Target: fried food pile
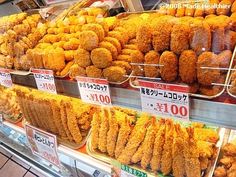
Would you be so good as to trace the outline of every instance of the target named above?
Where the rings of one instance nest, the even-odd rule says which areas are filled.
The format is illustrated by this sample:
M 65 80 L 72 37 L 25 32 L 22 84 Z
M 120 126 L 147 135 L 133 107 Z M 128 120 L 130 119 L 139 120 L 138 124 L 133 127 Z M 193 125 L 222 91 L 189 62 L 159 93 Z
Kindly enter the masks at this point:
M 3 17 L 2 19 L 7 19 L 9 18 L 10 22 L 8 27 L 5 30 L 0 36 L 0 67 L 13 68 L 20 70 L 28 70 L 32 66 L 31 61 L 27 59 L 26 54 L 28 50 L 28 49 L 32 49 L 38 42 L 41 39 L 45 32 L 45 25 L 41 24 L 42 20 L 40 15 L 38 14 L 31 15 L 29 16 L 25 13 L 22 13 L 14 15 L 15 19 L 14 20 L 10 20 L 12 16 L 7 17 Z M 8 24 L 7 20 L 5 23 Z M 2 21 L 3 24 L 5 20 Z
M 216 169 L 214 173 L 214 177 L 234 177 L 236 174 L 236 144 L 235 140 L 223 146 L 222 151 L 223 149 L 223 156 L 220 160 L 219 162 L 219 166 Z
M 90 125 L 94 111 L 97 109 L 81 101 L 81 100 L 64 96 L 58 95 L 54 95 L 32 89 L 32 90 L 24 87 L 16 86 L 14 89 L 16 93 L 19 104 L 23 114 L 27 122 L 34 126 L 44 130 L 52 133 L 56 135 L 63 140 L 80 144 L 84 139 L 87 135 L 90 129 Z
M 215 145 L 219 138 L 217 132 L 208 129 L 209 133 L 206 133 L 202 127 L 191 127 L 185 128 L 169 119 L 163 119 L 157 120 L 156 117 L 151 117 L 147 113 L 142 113 L 139 118 L 135 119 L 135 114 L 112 108 L 103 108 L 99 111 L 94 113 L 92 122 L 91 143 L 92 149 L 106 154 L 112 158 L 116 159 L 123 164 L 136 164 L 144 170 L 150 170 L 154 172 L 160 171 L 164 175 L 173 174 L 174 176 L 178 176 L 197 177 L 201 177 L 201 171 L 207 169 L 214 155 L 215 149 Z
M 16 94 L 12 89 L 8 88 L 8 89 L 0 87 L 1 94 L 0 105 L 0 113 L 4 115 L 4 119 L 12 121 L 17 121 L 21 119 L 22 117 L 22 113 L 20 108 L 19 103 L 16 98 Z
M 231 94 L 236 95 L 236 71 L 232 71 L 231 78 L 230 86 L 230 90 L 229 90 Z M 236 69 L 236 66 L 234 66 L 234 69 Z

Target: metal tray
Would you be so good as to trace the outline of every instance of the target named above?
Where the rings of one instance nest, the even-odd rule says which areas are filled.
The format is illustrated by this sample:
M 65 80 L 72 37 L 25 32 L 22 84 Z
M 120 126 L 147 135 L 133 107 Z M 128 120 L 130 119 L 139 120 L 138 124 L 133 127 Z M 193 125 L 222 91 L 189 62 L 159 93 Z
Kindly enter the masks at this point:
M 230 65 L 230 67 L 228 79 L 226 86 L 227 88 L 227 93 L 234 98 L 236 98 L 236 95 L 235 95 L 230 92 L 231 82 L 231 78 L 234 71 L 232 70 L 234 67 L 234 63 L 236 60 L 236 54 L 234 53 L 236 53 L 235 49 L 234 51 Z
M 217 162 L 221 147 L 222 146 L 225 134 L 225 128 L 219 128 L 218 132 L 220 137 L 220 138 L 217 143 L 216 146 L 215 158 L 212 160 L 210 164 L 206 170 L 202 171 L 202 177 L 212 177 L 214 172 L 215 167 L 217 163 Z M 89 136 L 86 146 L 86 150 L 88 154 L 94 158 L 102 161 L 108 164 L 111 164 L 111 160 L 117 160 L 111 157 L 110 157 L 106 154 L 92 149 L 91 142 L 91 136 Z M 143 170 L 140 166 L 136 165 L 129 165 L 133 168 L 136 169 L 145 173 L 147 173 L 148 176 L 156 176 L 158 175 L 154 173 L 150 170 Z M 172 175 L 168 176 L 164 176 L 160 173 L 158 171 L 158 174 L 163 176 L 164 177 L 172 177 Z

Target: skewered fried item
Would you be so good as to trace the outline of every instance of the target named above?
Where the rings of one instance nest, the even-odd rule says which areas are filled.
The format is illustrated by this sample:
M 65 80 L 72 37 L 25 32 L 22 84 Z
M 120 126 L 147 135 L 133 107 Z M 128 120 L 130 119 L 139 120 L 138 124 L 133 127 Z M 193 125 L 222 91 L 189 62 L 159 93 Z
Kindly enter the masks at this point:
M 161 170 L 164 175 L 166 175 L 170 173 L 172 169 L 172 161 L 173 163 L 172 152 L 173 137 L 174 129 L 174 125 L 172 120 L 168 120 L 166 121 L 166 125 L 165 142 L 163 148 L 163 152 L 161 158 Z
M 103 108 L 100 113 L 101 121 L 99 132 L 99 134 L 98 149 L 102 152 L 107 152 L 107 134 L 109 126 L 109 114 L 107 109 Z
M 165 121 L 166 120 L 162 119 L 159 122 L 160 126 L 158 127 L 160 127 L 156 135 L 155 142 L 154 141 L 153 155 L 151 159 L 150 164 L 152 171 L 154 171 L 154 172 L 160 169 L 162 153 L 163 153 L 163 148 L 165 141 L 165 134 L 166 130 Z

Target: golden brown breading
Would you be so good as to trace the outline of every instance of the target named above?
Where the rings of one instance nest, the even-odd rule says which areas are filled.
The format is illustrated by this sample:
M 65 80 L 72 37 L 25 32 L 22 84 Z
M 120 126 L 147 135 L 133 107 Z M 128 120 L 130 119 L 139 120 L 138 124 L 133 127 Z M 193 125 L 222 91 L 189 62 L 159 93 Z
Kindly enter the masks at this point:
M 118 66 L 124 68 L 126 70 L 127 74 L 130 74 L 132 71 L 131 65 L 127 62 L 123 61 L 115 61 L 111 64 L 114 66 Z
M 103 41 L 104 37 L 105 37 L 105 33 L 103 28 L 100 24 L 96 24 L 90 23 L 91 24 L 86 24 L 82 26 L 82 31 L 92 31 L 96 33 L 98 37 L 100 42 Z
M 143 23 L 138 29 L 136 38 L 137 42 L 137 46 L 140 51 L 145 53 L 151 50 L 152 48 L 152 33 L 153 31 L 151 25 L 147 23 Z
M 124 55 L 130 55 L 134 52 L 138 50 L 128 49 L 122 49 L 121 54 Z
M 142 158 L 144 151 L 144 142 L 142 142 L 142 143 L 138 148 L 134 155 L 132 156 L 131 161 L 133 163 L 137 163 L 141 161 L 142 159 Z
M 132 44 L 137 45 L 137 40 L 135 39 L 131 39 L 128 43 L 128 44 Z
M 115 30 L 113 31 L 117 31 L 121 32 L 122 35 L 125 41 L 126 44 L 129 40 L 129 37 L 125 28 L 121 27 L 117 27 L 113 29 Z
M 220 166 L 216 168 L 214 172 L 214 177 L 226 177 L 227 176 L 227 172 L 225 168 L 222 166 Z
M 73 79 L 77 76 L 86 76 L 86 72 L 84 68 L 79 66 L 78 64 L 73 64 L 70 69 L 69 73 L 69 77 Z
M 123 67 L 117 66 L 112 66 L 108 67 L 103 70 L 103 74 L 104 78 L 108 79 L 108 81 L 113 82 L 120 82 L 125 80 L 126 79 L 125 75 L 127 74 L 126 71 Z
M 110 51 L 104 48 L 97 48 L 93 50 L 92 49 L 91 55 L 91 59 L 93 64 L 98 68 L 105 68 L 111 65 L 112 61 L 112 55 Z
M 104 41 L 100 43 L 99 44 L 100 49 L 101 48 L 105 48 L 111 52 L 113 60 L 116 60 L 118 55 L 118 53 L 117 49 L 113 44 L 109 42 Z
M 194 135 L 197 140 L 208 141 L 206 142 L 216 143 L 219 139 L 219 134 L 218 136 L 217 131 L 210 129 L 199 128 L 195 128 L 194 133 L 196 134 Z
M 178 60 L 176 56 L 173 52 L 168 51 L 164 51 L 166 52 L 163 52 L 160 58 L 159 65 L 160 63 L 160 73 L 163 80 L 166 81 L 170 82 L 175 80 L 177 76 L 178 72 Z
M 144 71 L 143 67 L 144 69 L 143 65 L 139 65 L 139 64 L 143 64 L 144 60 L 144 55 L 141 53 L 143 52 L 141 52 L 137 50 L 137 51 L 132 52 L 131 57 L 131 62 L 136 64 L 132 66 L 132 70 L 133 70 L 135 76 L 142 76 L 144 75 Z
M 108 110 L 104 108 L 102 108 L 102 111 L 100 113 L 101 122 L 99 131 L 99 135 L 98 148 L 101 152 L 107 152 L 107 134 L 109 127 L 109 117 Z
M 213 6 L 219 4 L 219 0 L 209 0 L 209 4 L 205 4 L 209 6 L 206 6 L 205 11 L 205 13 L 206 15 L 215 14 L 216 8 L 212 7 Z
M 186 23 L 180 23 L 175 25 L 174 25 L 172 29 L 171 36 L 171 40 L 170 47 L 171 51 L 172 51 L 177 54 L 181 54 L 181 52 L 188 49 L 189 47 L 189 36 L 190 28 L 188 24 Z
M 224 42 L 225 48 L 226 50 L 230 50 L 233 51 L 236 44 L 236 32 L 229 30 L 226 31 L 224 37 L 225 35 Z
M 76 38 L 70 38 L 69 41 L 64 43 L 63 48 L 66 50 L 77 50 L 80 44 L 80 40 Z
M 220 75 L 220 71 L 217 69 L 210 69 L 212 68 L 211 67 L 216 68 L 219 68 L 220 61 L 217 60 L 217 55 L 211 52 L 204 52 L 198 57 L 197 66 L 197 74 L 198 82 L 203 85 L 209 85 L 209 87 L 212 83 L 216 82 Z M 202 68 L 203 67 L 210 67 L 211 68 Z
M 81 48 L 85 49 L 86 50 L 90 51 L 98 47 L 99 39 L 96 33 L 92 31 L 84 31 L 80 33 L 80 44 Z
M 225 31 L 224 27 L 217 27 L 219 28 L 215 28 L 212 33 L 212 52 L 216 53 L 217 54 L 223 51 L 224 49 L 224 41 L 225 37 L 224 33 Z
M 181 7 L 177 9 L 175 16 L 178 17 L 183 17 L 185 14 L 185 7 Z
M 193 83 L 196 79 L 196 75 L 197 75 L 196 71 L 196 67 L 197 57 L 194 51 L 192 50 L 186 50 L 182 52 L 179 59 L 179 75 L 182 81 L 186 83 Z
M 98 78 L 102 78 L 102 70 L 92 65 L 93 66 L 90 66 L 86 67 L 86 73 L 87 77 Z
M 188 4 L 187 5 L 187 6 L 185 10 L 185 16 L 189 16 L 193 17 L 195 12 L 195 8 L 194 10 L 193 5 L 192 3 Z
M 71 61 L 67 63 L 64 69 L 60 72 L 60 76 L 64 77 L 67 76 L 68 72 L 69 73 L 71 67 L 74 63 L 75 62 Z
M 228 68 L 232 57 L 232 52 L 229 50 L 225 50 L 221 52 L 217 57 L 220 62 L 220 68 Z M 225 73 L 228 71 L 226 70 L 221 70 L 221 73 Z
M 108 37 L 116 38 L 120 43 L 122 47 L 126 44 L 124 38 L 122 37 L 122 33 L 118 31 L 111 31 L 109 32 L 108 33 Z
M 176 9 L 174 8 L 167 8 L 166 11 L 166 15 L 168 15 L 175 16 L 176 14 Z
M 154 64 L 158 65 L 159 63 L 159 59 L 160 57 L 159 53 L 158 53 L 153 50 L 151 51 L 149 51 L 145 56 L 145 62 L 143 63 L 148 64 Z M 144 66 L 144 70 L 146 78 L 147 77 L 159 77 L 160 73 L 159 72 L 159 67 L 157 66 L 150 66 L 146 65 L 148 66 Z
M 200 3 L 199 3 L 195 10 L 194 15 L 194 17 L 202 17 L 204 14 L 204 4 Z
M 86 50 L 82 49 L 77 49 L 79 50 L 76 50 L 74 54 L 75 64 L 77 64 L 82 67 L 86 67 L 91 65 L 90 53 Z
M 124 46 L 124 49 L 139 50 L 138 49 L 137 45 L 133 44 L 127 44 Z
M 232 5 L 231 0 L 223 0 L 218 4 L 220 5 L 222 5 L 218 7 L 216 11 L 217 15 L 228 15 L 230 11 L 230 6 Z M 223 6 L 225 7 L 222 7 Z
M 109 42 L 115 46 L 117 50 L 118 53 L 121 53 L 121 45 L 118 39 L 111 37 L 105 37 L 104 40 L 105 41 Z
M 129 62 L 129 64 L 132 60 L 131 56 L 129 55 L 118 55 L 117 59 L 118 61 L 122 61 Z
M 203 22 L 199 20 L 195 20 L 191 26 L 190 35 L 190 46 L 196 53 L 198 55 L 205 51 L 209 51 L 211 48 L 211 33 L 209 25 L 205 22 Z
M 65 57 L 66 62 L 67 61 L 71 61 L 74 60 L 74 55 L 75 51 L 73 50 L 67 50 L 69 51 L 64 51 Z

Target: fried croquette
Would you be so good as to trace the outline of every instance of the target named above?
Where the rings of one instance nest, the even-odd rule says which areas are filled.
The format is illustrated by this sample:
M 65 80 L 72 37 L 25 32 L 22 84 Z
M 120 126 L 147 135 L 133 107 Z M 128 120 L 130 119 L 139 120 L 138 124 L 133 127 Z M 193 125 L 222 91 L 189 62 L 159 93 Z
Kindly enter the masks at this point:
M 92 65 L 93 66 L 90 66 L 86 67 L 86 73 L 87 77 L 96 78 L 102 78 L 102 70 Z
M 236 32 L 229 30 L 228 29 L 225 33 L 224 43 L 225 49 L 227 49 L 233 51 L 236 44 Z
M 122 37 L 122 33 L 118 31 L 111 31 L 109 32 L 108 33 L 108 37 L 116 38 L 120 43 L 123 48 L 125 44 L 126 44 L 124 38 Z
M 229 50 L 225 50 L 221 52 L 217 57 L 220 63 L 220 68 L 222 68 L 221 72 L 224 73 L 225 73 L 228 71 L 224 69 L 227 68 L 229 68 L 230 63 L 232 56 L 232 52 Z
M 178 17 L 183 17 L 185 14 L 185 7 L 181 7 L 177 9 L 175 16 Z
M 143 63 L 148 64 L 154 64 L 158 65 L 159 63 L 160 56 L 159 53 L 155 52 L 157 51 L 151 50 L 153 51 L 149 51 L 145 56 L 145 60 L 144 58 L 145 62 Z M 159 72 L 159 67 L 157 66 L 151 66 L 145 65 L 144 68 L 144 72 L 146 77 L 155 77 L 153 78 L 159 77 L 160 73 Z
M 186 23 L 181 23 L 174 25 L 172 29 L 171 36 L 171 40 L 170 47 L 171 51 L 172 51 L 177 54 L 181 54 L 182 51 L 189 49 L 189 36 L 190 28 L 188 24 Z
M 229 14 L 231 5 L 232 5 L 231 0 L 222 0 L 219 4 L 219 6 L 216 11 L 216 14 L 219 15 L 228 15 Z
M 92 31 L 96 33 L 98 37 L 100 42 L 103 41 L 104 37 L 105 37 L 105 33 L 103 27 L 99 24 L 89 23 L 91 24 L 86 24 L 82 26 L 82 31 Z
M 105 48 L 111 52 L 113 60 L 116 60 L 118 55 L 118 53 L 117 49 L 113 44 L 109 42 L 104 41 L 100 43 L 99 44 L 100 49 L 101 48 Z
M 124 46 L 124 49 L 139 50 L 138 49 L 137 45 L 133 44 L 127 44 Z
M 92 49 L 91 55 L 91 59 L 93 64 L 98 68 L 105 68 L 111 65 L 112 61 L 112 55 L 110 51 L 104 48 L 97 48 L 93 50 Z
M 186 6 L 185 12 L 185 16 L 188 16 L 193 17 L 195 12 L 195 10 L 192 5 L 193 4 L 189 4 L 189 8 L 187 7 Z
M 231 11 L 232 13 L 236 12 L 236 2 L 234 1 L 231 7 Z
M 217 80 L 220 76 L 220 70 L 218 70 L 220 63 L 220 61 L 218 61 L 217 57 L 218 56 L 211 52 L 204 52 L 198 57 L 197 66 L 197 78 L 199 83 L 203 85 L 209 86 L 213 83 L 217 81 Z M 201 68 L 203 67 L 208 67 L 206 68 Z
M 132 59 L 130 55 L 118 55 L 117 60 L 120 61 L 131 62 Z
M 128 62 L 122 61 L 115 61 L 111 64 L 114 66 L 119 66 L 125 69 L 128 75 L 129 74 L 130 74 L 132 70 L 131 66 Z
M 196 53 L 192 50 L 186 50 L 182 52 L 179 59 L 179 75 L 181 79 L 184 83 L 189 83 L 189 84 L 193 83 L 196 79 L 197 72 L 196 70 L 196 66 L 197 58 Z
M 132 69 L 134 73 L 135 76 L 143 76 L 144 74 L 144 69 L 143 65 L 142 65 L 144 61 L 144 57 L 143 53 L 137 50 L 135 51 L 131 54 L 131 62 L 135 64 L 133 66 L 132 64 Z
M 202 5 L 204 4 L 199 4 L 199 6 L 195 9 L 194 16 L 195 17 L 202 17 L 204 14 L 204 9 Z
M 167 16 L 168 15 L 175 16 L 176 14 L 176 9 L 174 8 L 167 8 L 166 11 Z
M 122 49 L 121 54 L 124 55 L 130 55 L 137 50 L 129 49 Z
M 169 82 L 173 81 L 177 78 L 178 72 L 178 61 L 177 57 L 174 53 L 169 51 L 164 51 L 160 57 L 160 62 L 159 60 L 160 68 L 160 73 L 163 80 Z
M 137 41 L 137 46 L 140 51 L 145 53 L 151 50 L 152 48 L 152 30 L 153 32 L 151 25 L 148 24 L 148 23 L 144 23 L 138 28 L 137 33 L 136 39 Z
M 225 31 L 224 27 L 217 27 L 219 28 L 215 28 L 212 33 L 212 52 L 216 53 L 217 54 L 223 51 L 224 49 L 224 41 L 225 37 L 224 33 Z
M 80 33 L 80 44 L 81 48 L 85 49 L 86 50 L 90 51 L 98 47 L 99 41 L 99 39 L 96 33 L 92 31 L 84 31 Z
M 105 41 L 109 42 L 115 46 L 119 54 L 120 52 L 121 54 L 121 45 L 118 39 L 111 37 L 105 37 L 104 40 Z
M 75 64 L 71 66 L 69 73 L 69 77 L 73 79 L 77 76 L 86 76 L 86 73 L 84 68 L 79 66 L 78 64 Z
M 121 82 L 125 80 L 126 79 L 125 75 L 127 74 L 125 69 L 123 67 L 115 66 L 111 66 L 106 68 L 103 70 L 103 76 L 111 82 Z
M 212 7 L 214 6 L 212 5 L 219 4 L 219 0 L 209 0 L 209 4 L 205 4 L 207 5 L 205 8 L 205 13 L 206 15 L 215 14 L 216 8 Z
M 117 27 L 113 30 L 115 31 L 119 31 L 122 35 L 125 41 L 125 43 L 128 43 L 129 39 L 129 35 L 128 37 L 127 32 L 125 28 L 121 27 Z
M 74 55 L 75 51 L 73 50 L 67 50 L 69 51 L 64 51 L 65 57 L 66 62 L 67 61 L 71 61 L 74 60 Z
M 191 27 L 190 34 L 190 47 L 195 51 L 197 55 L 201 54 L 202 52 L 209 51 L 211 48 L 211 31 L 209 25 L 205 22 L 203 22 L 199 20 L 195 20 L 190 26 Z
M 128 44 L 133 44 L 137 45 L 137 40 L 136 39 L 132 39 L 130 40 L 129 40 Z
M 80 67 L 84 67 L 84 68 L 91 65 L 90 53 L 86 50 L 84 49 L 79 49 L 75 51 L 74 56 L 75 63 L 79 65 Z

